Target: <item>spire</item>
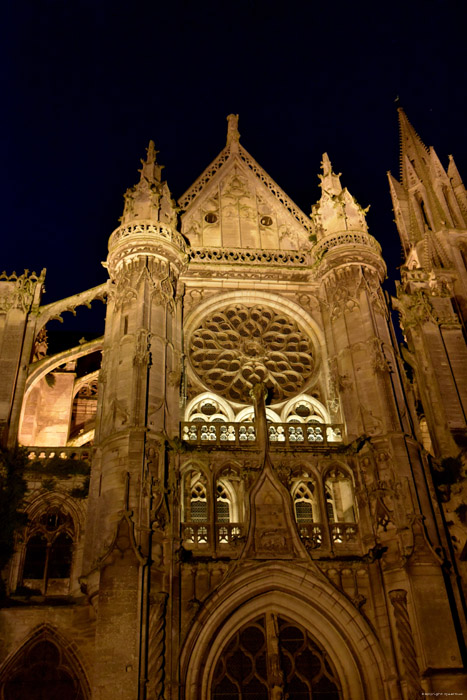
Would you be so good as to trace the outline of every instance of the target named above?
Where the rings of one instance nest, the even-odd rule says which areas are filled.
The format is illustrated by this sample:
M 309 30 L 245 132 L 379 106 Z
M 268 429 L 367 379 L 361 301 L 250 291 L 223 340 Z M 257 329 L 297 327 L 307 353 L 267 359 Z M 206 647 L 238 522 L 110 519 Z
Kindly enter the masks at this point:
M 318 240 L 328 235 L 339 232 L 352 231 L 367 232 L 367 227 L 365 216 L 368 209 L 363 209 L 346 188 L 342 188 L 340 180 L 340 174 L 336 175 L 333 171 L 331 163 L 327 153 L 324 153 L 321 162 L 322 174 L 318 175 L 322 194 L 320 199 L 312 208 L 311 217 Z
M 451 161 L 447 174 L 433 147 L 427 148 L 411 124 L 402 108 L 398 108 L 401 152 L 400 156 L 401 180 L 400 184 L 389 174 L 390 187 L 396 221 L 406 257 L 412 248 L 422 241 L 426 241 L 426 234 L 446 229 L 466 227 L 463 210 L 467 202 L 464 189 L 457 171 Z M 440 255 L 430 255 L 431 265 L 437 266 L 440 259 Z M 426 249 L 433 252 L 438 248 L 435 243 Z
M 428 150 L 411 124 L 406 115 L 403 109 L 399 106 L 398 111 L 400 135 L 400 157 L 401 177 L 402 183 L 405 187 L 409 187 L 413 184 L 413 169 L 417 172 L 418 176 L 422 180 L 428 166 Z
M 126 224 L 132 221 L 158 221 L 171 225 L 176 225 L 178 211 L 166 182 L 161 180 L 161 173 L 164 166 L 160 165 L 157 161 L 158 152 L 155 147 L 154 141 L 150 140 L 149 144 L 146 150 L 146 159 L 141 159 L 142 168 L 139 169 L 140 179 L 138 183 L 127 190 L 124 196 L 125 203 L 121 223 Z
M 240 134 L 238 130 L 238 126 L 239 114 L 231 114 L 227 116 L 228 127 L 227 132 L 227 141 L 226 145 L 232 149 L 237 147 L 240 138 Z

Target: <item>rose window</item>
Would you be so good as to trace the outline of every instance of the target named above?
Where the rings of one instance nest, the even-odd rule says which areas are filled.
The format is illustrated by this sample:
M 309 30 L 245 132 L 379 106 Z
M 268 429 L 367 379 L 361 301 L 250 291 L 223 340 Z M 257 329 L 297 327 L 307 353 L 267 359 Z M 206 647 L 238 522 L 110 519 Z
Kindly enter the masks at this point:
M 271 391 L 273 402 L 279 402 L 291 397 L 302 391 L 312 377 L 315 366 L 313 343 L 294 320 L 267 307 L 257 305 L 249 307 L 239 304 L 234 304 L 213 313 L 192 333 L 189 346 L 189 353 L 192 366 L 201 380 L 209 389 L 234 401 L 250 402 L 249 391 L 255 383 L 264 382 Z

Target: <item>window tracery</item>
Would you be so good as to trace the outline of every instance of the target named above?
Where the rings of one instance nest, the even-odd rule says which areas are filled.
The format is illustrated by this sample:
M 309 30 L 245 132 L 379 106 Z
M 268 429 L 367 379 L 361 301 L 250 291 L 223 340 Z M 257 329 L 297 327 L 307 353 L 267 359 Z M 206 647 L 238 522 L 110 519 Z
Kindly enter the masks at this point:
M 311 381 L 315 370 L 314 347 L 311 340 L 292 318 L 263 305 L 248 306 L 237 303 L 211 313 L 191 335 L 188 350 L 191 364 L 200 379 L 209 389 L 226 398 L 243 403 L 249 402 L 249 391 L 254 383 L 263 382 L 270 388 L 273 402 L 279 402 L 297 394 Z
M 228 544 L 241 534 L 243 514 L 242 503 L 244 485 L 236 471 L 227 467 L 217 478 L 206 478 L 199 470 L 192 470 L 187 472 L 184 477 L 183 519 L 182 534 L 186 544 L 197 546 Z
M 327 515 L 330 527 L 331 539 L 332 543 L 341 544 L 355 541 L 357 537 L 356 512 L 354 497 L 352 480 L 342 469 L 334 468 L 327 473 L 324 483 Z
M 266 613 L 245 625 L 237 632 L 224 649 L 216 665 L 212 685 L 211 700 L 269 700 L 275 697 L 287 697 L 291 700 L 340 700 L 341 696 L 339 679 L 326 653 L 301 625 L 270 613 Z
M 43 594 L 49 592 L 62 593 L 67 592 L 68 587 L 65 582 L 69 580 L 72 566 L 74 529 L 73 521 L 70 515 L 65 513 L 56 506 L 51 506 L 32 523 L 27 534 L 22 576 L 23 584 L 29 584 L 35 588 L 39 588 Z
M 296 519 L 298 524 L 315 522 L 319 520 L 317 503 L 314 496 L 315 486 L 312 480 L 299 482 L 298 482 L 293 490 L 293 500 Z
M 0 697 L 4 700 L 41 700 L 45 698 L 49 700 L 84 700 L 87 696 L 83 691 L 83 687 L 79 678 L 80 674 L 74 666 L 65 650 L 45 633 L 39 633 L 36 639 L 28 644 L 17 656 L 9 670 L 7 678 L 0 685 Z

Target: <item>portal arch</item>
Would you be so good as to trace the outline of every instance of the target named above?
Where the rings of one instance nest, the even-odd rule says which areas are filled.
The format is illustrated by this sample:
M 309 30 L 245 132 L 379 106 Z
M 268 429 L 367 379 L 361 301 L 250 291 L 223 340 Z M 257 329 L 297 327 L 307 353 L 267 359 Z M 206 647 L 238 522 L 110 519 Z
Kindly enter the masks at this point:
M 291 565 L 277 562 L 247 566 L 235 579 L 225 585 L 207 602 L 189 633 L 182 654 L 182 677 L 184 681 L 184 700 L 211 700 L 213 679 L 222 651 L 242 628 L 261 614 L 271 614 L 302 626 L 319 645 L 328 659 L 338 678 L 342 700 L 370 700 L 374 698 L 388 699 L 384 681 L 389 675 L 386 659 L 370 627 L 364 618 L 340 592 L 330 588 L 321 573 L 307 565 Z

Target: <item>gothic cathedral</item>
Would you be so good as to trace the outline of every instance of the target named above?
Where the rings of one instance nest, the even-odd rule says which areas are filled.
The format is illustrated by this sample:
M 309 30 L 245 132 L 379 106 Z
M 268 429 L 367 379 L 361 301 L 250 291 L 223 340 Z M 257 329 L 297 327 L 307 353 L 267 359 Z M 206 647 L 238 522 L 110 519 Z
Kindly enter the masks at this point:
M 404 261 L 393 301 L 381 289 L 387 271 L 379 243 L 367 229 L 366 213 L 344 186 L 324 153 L 320 178 L 321 196 L 308 215 L 302 212 L 240 144 L 237 115 L 229 115 L 226 146 L 177 203 L 173 200 L 151 141 L 136 185 L 125 192 L 121 223 L 109 237 L 106 283 L 47 305 L 40 304 L 45 274 L 0 275 L 0 386 L 1 474 L 3 601 L 0 613 L 0 700 L 414 700 L 426 695 L 467 693 L 466 613 L 467 573 L 467 195 L 452 157 L 446 172 L 432 148 L 426 148 L 400 109 L 401 178 L 388 177 Z M 54 354 L 48 351 L 46 323 L 97 299 L 106 302 L 105 334 Z M 388 305 L 398 311 L 403 341 L 399 346 Z

